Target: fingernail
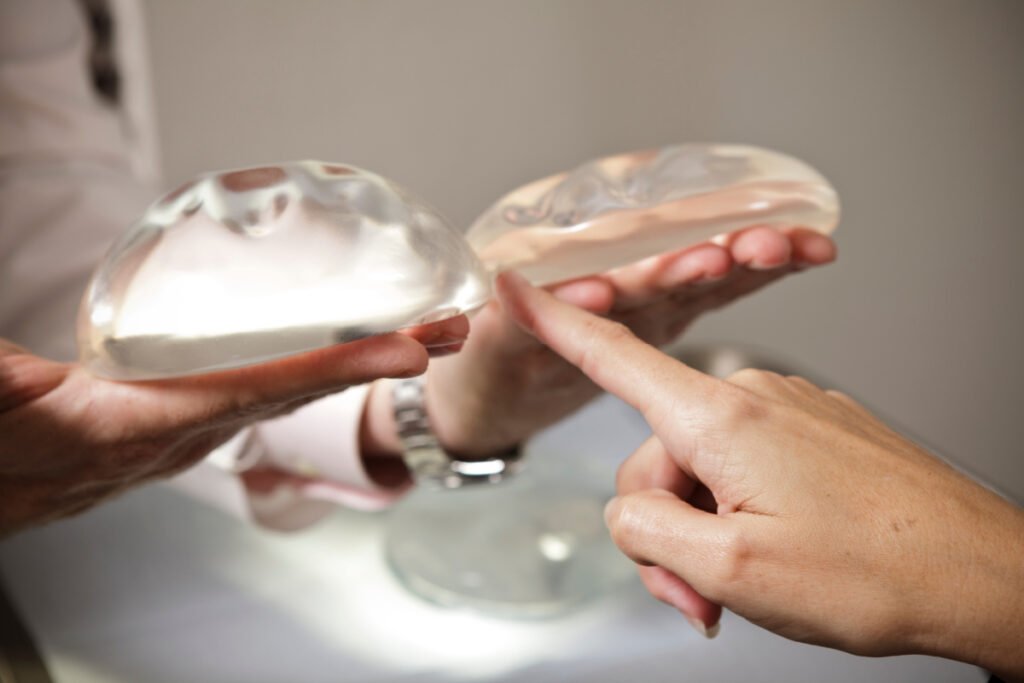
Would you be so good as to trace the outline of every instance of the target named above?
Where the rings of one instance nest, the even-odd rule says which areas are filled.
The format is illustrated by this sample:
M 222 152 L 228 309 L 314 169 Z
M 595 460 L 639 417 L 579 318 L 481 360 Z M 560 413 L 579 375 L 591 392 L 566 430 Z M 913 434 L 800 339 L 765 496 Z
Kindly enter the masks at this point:
M 604 509 L 604 518 L 606 526 L 610 527 L 612 523 L 618 516 L 621 502 L 619 497 L 612 497 L 607 503 Z
M 765 261 L 757 260 L 753 260 L 747 264 L 748 269 L 761 272 L 774 270 L 782 268 L 784 266 L 788 265 L 789 261 L 787 260 L 769 260 Z
M 466 337 L 462 336 L 447 334 L 443 334 L 429 339 L 423 342 L 423 345 L 428 349 L 433 349 L 441 347 L 446 347 L 454 345 L 461 345 L 466 341 Z
M 694 629 L 702 636 L 707 639 L 713 639 L 720 633 L 720 622 L 714 625 L 709 628 L 700 620 L 684 613 L 686 619 Z
M 433 345 L 427 346 L 428 356 L 432 358 L 442 357 L 452 355 L 461 351 L 464 346 L 464 342 L 459 342 L 446 345 Z

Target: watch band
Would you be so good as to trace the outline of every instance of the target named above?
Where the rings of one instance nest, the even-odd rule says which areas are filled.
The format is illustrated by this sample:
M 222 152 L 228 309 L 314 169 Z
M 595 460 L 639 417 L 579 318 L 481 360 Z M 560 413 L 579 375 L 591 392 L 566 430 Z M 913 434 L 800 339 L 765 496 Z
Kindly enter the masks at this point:
M 518 445 L 498 455 L 478 460 L 465 460 L 445 451 L 432 431 L 424 403 L 424 383 L 421 377 L 394 381 L 392 387 L 393 410 L 399 437 L 403 447 L 403 458 L 417 483 L 432 485 L 444 488 L 458 488 L 468 485 L 498 483 L 515 473 L 521 466 L 521 450 Z

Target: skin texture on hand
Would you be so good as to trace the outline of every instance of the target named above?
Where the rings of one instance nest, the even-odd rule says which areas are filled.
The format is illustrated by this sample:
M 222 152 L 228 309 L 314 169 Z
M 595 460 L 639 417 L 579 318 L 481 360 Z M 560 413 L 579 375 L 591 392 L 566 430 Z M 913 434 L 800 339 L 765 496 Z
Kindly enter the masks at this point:
M 654 435 L 623 464 L 618 477 L 618 495 L 605 511 L 613 540 L 638 564 L 649 591 L 711 629 L 718 620 L 718 605 L 724 605 L 753 622 L 789 638 L 867 655 L 929 653 L 977 664 L 1012 680 L 1024 677 L 1021 624 L 1024 619 L 1024 513 L 886 427 L 858 403 L 841 393 L 822 390 L 803 379 L 747 369 L 724 381 L 698 373 L 637 339 L 627 328 L 565 305 L 510 273 L 499 279 L 500 297 L 517 321 L 599 384 L 641 410 Z
M 262 419 L 285 414 L 317 398 L 383 377 L 404 377 L 420 374 L 426 369 L 429 346 L 466 337 L 469 322 L 462 316 L 426 326 L 340 345 L 250 367 L 199 376 L 160 381 L 121 383 L 98 379 L 76 365 L 49 361 L 0 340 L 0 537 L 28 527 L 80 512 L 136 485 L 172 475 L 190 467 L 245 426 Z
M 431 362 L 427 375 L 426 407 L 434 429 L 444 447 L 465 457 L 482 456 L 504 450 L 570 414 L 600 393 L 600 389 L 579 371 L 522 330 L 507 316 L 497 301 L 492 301 L 472 319 L 472 334 L 459 355 Z M 783 232 L 759 226 L 731 235 L 720 243 L 707 243 L 682 251 L 658 256 L 614 271 L 553 286 L 549 290 L 561 300 L 628 326 L 642 339 L 657 346 L 673 341 L 701 314 L 727 304 L 793 272 L 833 261 L 836 249 L 830 239 L 813 231 L 798 228 Z M 365 431 L 378 454 L 397 454 L 400 448 L 394 433 L 390 397 L 376 387 L 370 393 Z

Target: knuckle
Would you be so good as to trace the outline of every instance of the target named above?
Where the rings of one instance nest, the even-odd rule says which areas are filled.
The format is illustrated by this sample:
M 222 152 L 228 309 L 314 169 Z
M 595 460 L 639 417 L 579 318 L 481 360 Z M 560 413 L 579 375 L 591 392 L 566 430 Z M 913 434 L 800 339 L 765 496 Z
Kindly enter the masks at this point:
M 625 324 L 603 318 L 594 317 L 587 320 L 583 332 L 584 346 L 581 354 L 579 367 L 586 374 L 590 375 L 599 370 L 602 354 L 600 352 L 610 347 L 614 348 L 628 344 L 638 339 Z
M 825 394 L 831 398 L 843 403 L 851 405 L 858 405 L 854 399 L 847 394 L 839 390 L 833 389 L 825 390 Z
M 788 382 L 794 384 L 807 387 L 813 387 L 814 385 L 809 381 L 803 377 L 798 375 L 787 375 L 785 378 Z
M 844 411 L 852 411 L 858 414 L 874 417 L 869 409 L 848 394 L 838 390 L 831 389 L 824 392 L 833 402 L 838 404 Z
M 617 515 L 609 521 L 609 533 L 614 543 L 625 553 L 629 555 L 632 547 L 634 534 L 633 523 L 634 516 L 630 510 L 630 502 L 624 497 L 620 502 Z
M 636 337 L 629 327 L 625 324 L 619 321 L 615 321 L 604 318 L 595 317 L 589 321 L 590 331 L 594 338 L 602 338 L 605 343 L 614 346 L 625 342 L 634 341 Z
M 753 368 L 744 368 L 732 374 L 728 379 L 729 382 L 735 385 L 754 390 L 759 390 L 766 389 L 773 390 L 780 386 L 783 382 L 782 376 L 774 372 Z
M 727 377 L 727 381 L 736 385 L 746 387 L 755 385 L 760 379 L 760 375 L 762 371 L 747 367 L 734 372 Z
M 821 388 L 805 378 L 797 375 L 790 375 L 785 378 L 785 381 L 791 386 L 808 395 L 817 396 L 824 392 L 822 392 Z
M 727 433 L 734 431 L 749 423 L 762 420 L 768 415 L 768 405 L 763 399 L 751 392 L 730 392 L 726 395 L 719 398 L 719 420 L 721 429 Z
M 640 555 L 641 539 L 650 532 L 651 521 L 644 501 L 649 494 L 645 492 L 637 492 L 621 498 L 617 515 L 610 525 L 609 530 L 612 540 L 624 553 L 634 559 L 643 559 Z
M 749 574 L 754 554 L 752 544 L 741 528 L 735 525 L 731 525 L 721 532 L 715 542 L 709 564 L 709 575 L 714 586 L 723 594 L 733 587 L 745 581 Z

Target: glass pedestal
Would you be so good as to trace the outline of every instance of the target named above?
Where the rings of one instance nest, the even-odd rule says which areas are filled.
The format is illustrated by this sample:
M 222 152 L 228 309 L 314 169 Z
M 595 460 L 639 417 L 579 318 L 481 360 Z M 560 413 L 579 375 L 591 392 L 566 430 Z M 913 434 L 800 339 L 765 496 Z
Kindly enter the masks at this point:
M 392 511 L 385 546 L 388 564 L 401 583 L 416 595 L 437 604 L 515 618 L 538 618 L 561 614 L 617 587 L 636 576 L 634 565 L 619 552 L 610 539 L 603 518 L 603 507 L 614 492 L 614 476 L 617 466 L 647 435 L 646 425 L 617 401 L 604 399 L 540 438 L 527 449 L 524 471 L 503 483 L 448 490 L 420 487 Z M 580 452 L 571 455 L 559 447 L 574 441 Z

